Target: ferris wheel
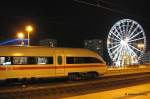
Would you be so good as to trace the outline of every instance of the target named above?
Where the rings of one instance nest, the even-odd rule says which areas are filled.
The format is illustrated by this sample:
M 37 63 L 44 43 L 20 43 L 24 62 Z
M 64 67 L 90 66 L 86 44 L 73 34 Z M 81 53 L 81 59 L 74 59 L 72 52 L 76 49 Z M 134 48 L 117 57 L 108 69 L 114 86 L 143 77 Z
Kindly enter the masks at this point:
M 146 44 L 146 40 L 145 33 L 141 25 L 135 21 L 130 19 L 124 19 L 115 23 L 111 29 L 108 35 L 107 42 L 107 48 L 109 55 L 114 63 L 115 63 L 115 66 L 123 66 L 133 64 L 137 64 L 139 61 L 145 50 Z

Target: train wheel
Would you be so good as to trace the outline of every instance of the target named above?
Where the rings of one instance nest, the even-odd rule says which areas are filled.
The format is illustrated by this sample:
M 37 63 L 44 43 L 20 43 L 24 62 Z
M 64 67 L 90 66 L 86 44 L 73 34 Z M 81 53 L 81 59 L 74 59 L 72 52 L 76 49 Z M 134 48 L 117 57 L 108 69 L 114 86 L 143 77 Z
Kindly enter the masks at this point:
M 22 80 L 20 80 L 24 83 L 27 82 L 27 78 L 22 78 Z
M 92 79 L 98 78 L 99 76 L 100 75 L 96 72 L 88 72 L 87 74 L 87 78 Z
M 31 77 L 30 80 L 31 84 L 33 81 L 33 83 L 37 82 L 37 79 L 35 77 Z
M 80 80 L 80 78 L 79 73 L 72 73 L 68 74 L 69 81 L 70 80 Z

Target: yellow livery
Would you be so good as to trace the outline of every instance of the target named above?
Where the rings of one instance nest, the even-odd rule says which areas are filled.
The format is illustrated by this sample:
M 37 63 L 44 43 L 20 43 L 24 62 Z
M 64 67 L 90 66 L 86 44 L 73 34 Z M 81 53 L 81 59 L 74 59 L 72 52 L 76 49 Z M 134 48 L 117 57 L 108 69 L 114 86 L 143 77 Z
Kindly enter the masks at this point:
M 69 79 L 86 78 L 98 77 L 99 76 L 103 74 L 106 70 L 106 65 L 103 59 L 96 53 L 87 49 L 75 48 L 54 48 L 35 46 L 36 47 L 31 47 L 11 46 L 0 46 L 0 80 L 13 79 L 34 78 L 61 77 L 69 77 Z

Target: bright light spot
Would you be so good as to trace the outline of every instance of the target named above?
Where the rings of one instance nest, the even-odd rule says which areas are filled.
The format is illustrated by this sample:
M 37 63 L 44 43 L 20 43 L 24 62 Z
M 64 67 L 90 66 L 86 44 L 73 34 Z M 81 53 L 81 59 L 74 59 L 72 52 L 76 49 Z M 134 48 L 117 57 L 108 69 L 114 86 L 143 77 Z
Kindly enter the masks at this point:
M 110 40 L 107 40 L 107 44 L 110 44 Z
M 26 30 L 29 32 L 31 32 L 33 30 L 32 26 L 28 25 L 30 26 L 26 26 Z
M 13 56 L 22 56 L 24 54 L 20 53 L 13 53 Z
M 142 48 L 144 48 L 144 44 L 140 43 L 142 44 L 138 44 L 137 47 L 141 49 Z
M 129 45 L 128 44 L 129 39 L 127 38 L 125 39 L 120 41 L 120 44 L 123 46 Z
M 126 41 L 125 40 L 121 40 L 120 44 L 123 46 L 127 45 Z
M 128 44 L 129 39 L 130 38 L 126 37 L 125 42 L 127 42 Z
M 23 39 L 24 37 L 24 35 L 21 31 L 19 34 L 18 32 L 18 37 L 19 39 Z

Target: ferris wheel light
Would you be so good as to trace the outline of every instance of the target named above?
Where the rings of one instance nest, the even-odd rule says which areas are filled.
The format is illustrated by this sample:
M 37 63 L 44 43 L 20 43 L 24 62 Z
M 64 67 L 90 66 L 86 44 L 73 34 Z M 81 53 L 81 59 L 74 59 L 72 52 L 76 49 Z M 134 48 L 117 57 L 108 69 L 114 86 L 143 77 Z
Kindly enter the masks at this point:
M 126 46 L 128 43 L 129 39 L 127 38 L 125 39 L 120 41 L 120 43 L 122 46 Z
M 107 44 L 110 44 L 110 40 L 107 40 Z
M 123 40 L 121 40 L 120 43 L 122 46 L 126 45 L 126 42 Z
M 144 48 L 144 44 L 140 43 L 142 44 L 138 44 L 137 47 L 141 49 L 142 48 Z

